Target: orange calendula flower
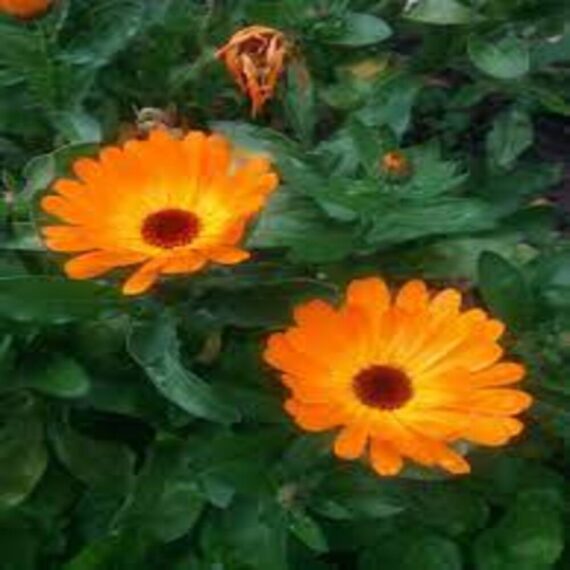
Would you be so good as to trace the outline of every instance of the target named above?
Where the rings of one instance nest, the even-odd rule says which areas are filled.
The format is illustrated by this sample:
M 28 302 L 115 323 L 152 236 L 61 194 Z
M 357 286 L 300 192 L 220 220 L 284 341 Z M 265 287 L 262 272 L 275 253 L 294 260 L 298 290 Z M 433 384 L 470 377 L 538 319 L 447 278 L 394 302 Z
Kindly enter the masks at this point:
M 160 274 L 186 274 L 196 272 L 209 262 L 224 264 L 236 264 L 248 259 L 249 253 L 238 246 L 247 222 L 261 209 L 270 193 L 276 188 L 278 181 L 266 158 L 255 158 L 235 163 L 229 142 L 222 136 L 192 131 L 180 140 L 163 130 L 152 132 L 148 140 L 131 140 L 122 148 L 112 147 L 104 149 L 97 160 L 83 158 L 75 162 L 74 171 L 79 180 L 61 179 L 54 184 L 55 195 L 44 196 L 41 204 L 44 211 L 61 219 L 65 224 L 44 227 L 42 231 L 47 245 L 51 250 L 79 254 L 66 263 L 65 270 L 69 277 L 79 279 L 94 278 L 120 266 L 141 265 L 123 285 L 124 294 L 137 294 L 145 291 L 155 282 Z
M 448 288 L 431 297 L 423 281 L 410 281 L 392 298 L 384 282 L 376 277 L 354 281 L 349 285 L 345 303 L 338 310 L 318 299 L 297 307 L 295 314 L 296 325 L 269 338 L 264 359 L 283 373 L 282 382 L 293 392 L 284 407 L 302 429 L 309 431 L 320 431 L 340 428 L 334 444 L 334 452 L 339 458 L 356 459 L 366 454 L 379 475 L 395 475 L 401 471 L 404 457 L 425 466 L 436 466 L 456 474 L 470 472 L 469 463 L 450 446 L 460 440 L 488 446 L 500 446 L 521 432 L 523 424 L 512 416 L 527 408 L 533 399 L 526 393 L 508 386 L 522 379 L 525 371 L 521 365 L 500 360 L 503 352 L 497 341 L 505 329 L 503 324 L 490 318 L 481 309 L 461 310 L 461 293 Z
M 24 19 L 31 18 L 41 15 L 50 7 L 54 0 L 0 0 L 0 11 L 16 17 Z
M 267 100 L 273 96 L 277 83 L 284 70 L 285 62 L 290 50 L 289 42 L 283 33 L 272 28 L 260 26 L 250 26 L 239 31 L 231 37 L 227 44 L 217 51 L 217 57 L 223 61 L 243 92 L 250 97 L 252 104 L 252 112 L 254 116 L 259 112 Z

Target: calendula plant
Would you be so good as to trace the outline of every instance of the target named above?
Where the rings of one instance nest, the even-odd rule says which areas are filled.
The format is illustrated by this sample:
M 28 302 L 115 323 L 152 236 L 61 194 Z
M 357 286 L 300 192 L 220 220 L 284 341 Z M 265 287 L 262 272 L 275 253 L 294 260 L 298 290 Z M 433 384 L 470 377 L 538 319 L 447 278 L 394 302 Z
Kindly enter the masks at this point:
M 0 0 L 0 570 L 566 570 L 570 563 L 569 473 L 570 425 L 570 261 L 568 181 L 570 94 L 570 6 L 560 0 Z

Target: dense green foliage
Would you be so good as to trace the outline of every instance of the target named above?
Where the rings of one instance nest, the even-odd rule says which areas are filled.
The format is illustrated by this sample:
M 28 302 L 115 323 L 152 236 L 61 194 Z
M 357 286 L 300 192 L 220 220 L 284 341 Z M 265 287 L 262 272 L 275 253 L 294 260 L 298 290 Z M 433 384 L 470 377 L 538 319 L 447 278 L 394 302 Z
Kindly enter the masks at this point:
M 419 0 L 407 3 L 397 0 L 59 0 L 44 17 L 27 22 L 0 16 L 0 546 L 0 570 L 566 570 L 570 565 L 570 249 L 565 202 L 551 198 L 564 183 L 564 160 L 570 159 L 570 146 L 562 134 L 570 128 L 570 4 L 563 0 Z M 507 449 L 469 451 L 474 473 L 457 479 L 415 468 L 394 479 L 381 480 L 363 465 L 332 458 L 329 437 L 301 433 L 282 410 L 284 391 L 259 356 L 267 333 L 289 324 L 292 306 L 313 297 L 336 299 L 350 278 L 380 273 L 396 284 L 409 277 L 458 286 L 508 324 L 507 351 L 529 367 L 526 387 L 537 400 L 524 419 L 529 429 Z M 247 237 L 255 258 L 241 265 L 163 281 L 152 295 L 123 299 L 113 279 L 80 283 L 63 277 L 60 257 L 46 251 L 37 236 L 38 198 L 77 156 L 89 155 L 142 124 L 148 106 L 166 110 L 174 126 L 220 130 L 244 147 L 272 155 L 283 183 Z M 255 119 L 214 52 L 234 31 L 247 24 L 269 24 L 293 37 L 311 81 L 302 81 L 294 64 L 264 113 Z M 379 167 L 382 155 L 401 148 L 412 164 L 410 176 L 390 176 Z

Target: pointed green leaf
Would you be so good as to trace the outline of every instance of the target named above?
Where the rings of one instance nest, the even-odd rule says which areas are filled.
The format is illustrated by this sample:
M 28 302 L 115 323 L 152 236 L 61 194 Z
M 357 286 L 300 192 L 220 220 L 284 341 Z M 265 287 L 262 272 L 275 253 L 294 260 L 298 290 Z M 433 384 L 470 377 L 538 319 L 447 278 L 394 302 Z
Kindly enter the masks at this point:
M 131 355 L 145 371 L 148 377 L 160 393 L 173 403 L 192 415 L 223 423 L 230 423 L 237 420 L 238 414 L 234 407 L 219 398 L 211 386 L 183 365 L 180 358 L 176 326 L 172 318 L 164 313 L 153 319 L 135 322 L 132 327 L 128 340 L 128 348 Z
M 520 271 L 497 253 L 485 252 L 481 256 L 479 262 L 479 287 L 484 300 L 493 314 L 506 322 L 506 324 L 515 328 L 523 328 L 528 325 L 531 319 L 533 310 L 533 301 L 528 284 Z
M 461 3 L 456 0 L 420 0 L 416 3 L 412 4 L 410 9 L 406 12 L 405 16 L 409 19 L 423 23 L 439 25 L 459 25 L 473 23 L 478 15 L 470 8 Z
M 528 73 L 530 66 L 530 57 L 529 48 L 526 42 L 513 36 L 508 36 L 497 41 L 489 40 L 476 36 L 469 38 L 468 47 L 468 52 L 473 62 L 480 70 L 489 75 L 501 79 L 516 79 Z
M 371 45 L 382 41 L 388 38 L 392 34 L 392 30 L 384 20 L 370 14 L 350 12 L 344 16 L 344 28 L 339 36 L 334 36 L 327 40 L 328 43 L 353 47 L 357 47 Z
M 0 471 L 0 506 L 5 508 L 14 506 L 22 502 L 34 488 L 44 473 L 48 460 L 44 442 L 44 432 L 43 423 L 36 403 L 31 398 L 14 394 L 7 396 L 0 401 L 0 463 L 2 467 Z
M 6 277 L 0 278 L 0 317 L 15 321 L 48 324 L 59 324 L 82 319 L 101 318 L 117 310 L 120 306 L 121 298 L 116 290 L 93 282 L 69 280 L 64 278 L 28 275 L 24 276 Z

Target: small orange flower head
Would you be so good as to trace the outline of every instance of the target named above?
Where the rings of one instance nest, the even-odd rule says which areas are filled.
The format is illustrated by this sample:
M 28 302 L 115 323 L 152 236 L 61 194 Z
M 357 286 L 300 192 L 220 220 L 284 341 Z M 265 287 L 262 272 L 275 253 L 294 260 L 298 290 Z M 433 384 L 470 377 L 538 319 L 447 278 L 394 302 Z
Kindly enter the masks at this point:
M 268 160 L 262 157 L 236 160 L 229 142 L 220 135 L 194 131 L 179 139 L 165 130 L 156 130 L 145 140 L 129 140 L 122 148 L 110 147 L 103 149 L 97 160 L 85 158 L 76 161 L 73 167 L 77 179 L 58 179 L 54 185 L 54 193 L 44 197 L 41 203 L 43 210 L 62 221 L 59 225 L 49 225 L 41 228 L 48 249 L 76 255 L 64 265 L 66 273 L 70 278 L 85 279 L 97 277 L 117 268 L 136 265 L 137 269 L 124 283 L 123 292 L 128 295 L 139 294 L 151 287 L 161 274 L 191 274 L 203 268 L 207 263 L 236 264 L 246 260 L 250 254 L 239 246 L 248 222 L 261 209 L 278 182 Z
M 262 108 L 266 101 L 272 98 L 279 79 L 284 71 L 286 60 L 290 52 L 290 44 L 283 33 L 273 28 L 260 26 L 250 26 L 235 33 L 225 45 L 217 51 L 217 57 L 224 62 L 228 70 L 243 92 L 252 100 L 252 115 L 255 116 Z
M 29 19 L 34 18 L 46 12 L 53 2 L 53 0 L 0 0 L 0 11 L 13 16 L 23 19 Z
M 410 161 L 402 151 L 394 150 L 383 155 L 381 159 L 381 170 L 387 175 L 395 177 L 405 177 L 411 174 L 412 167 Z
M 514 416 L 530 406 L 532 399 L 526 392 L 510 387 L 524 377 L 525 369 L 518 363 L 501 361 L 503 351 L 498 342 L 505 326 L 479 309 L 461 310 L 461 292 L 450 288 L 431 295 L 423 281 L 408 281 L 394 297 L 380 278 L 354 280 L 349 286 L 344 304 L 338 309 L 318 299 L 296 307 L 294 326 L 269 338 L 264 360 L 282 372 L 282 381 L 292 393 L 284 408 L 306 432 L 338 429 L 333 452 L 340 458 L 353 460 L 366 455 L 377 474 L 386 476 L 399 474 L 406 458 L 426 467 L 438 467 L 454 474 L 468 473 L 471 468 L 465 458 L 454 449 L 453 444 L 460 441 L 489 446 L 502 446 L 523 430 L 523 423 Z

